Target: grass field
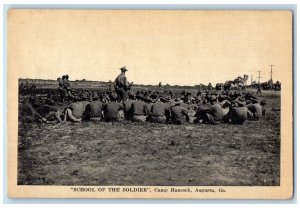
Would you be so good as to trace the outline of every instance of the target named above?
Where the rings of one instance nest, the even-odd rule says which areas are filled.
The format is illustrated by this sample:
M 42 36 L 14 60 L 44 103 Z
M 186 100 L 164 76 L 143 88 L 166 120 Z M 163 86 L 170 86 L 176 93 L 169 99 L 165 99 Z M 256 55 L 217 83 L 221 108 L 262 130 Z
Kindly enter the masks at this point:
M 28 184 L 33 185 L 179 185 L 211 185 L 224 186 L 228 185 L 235 186 L 269 186 L 280 185 L 280 111 L 271 111 L 272 108 L 280 108 L 280 93 L 263 93 L 263 97 L 267 100 L 267 115 L 259 121 L 248 121 L 242 125 L 222 124 L 218 125 L 186 124 L 181 126 L 173 125 L 163 125 L 147 123 L 143 124 L 124 121 L 119 123 L 92 122 L 53 124 L 25 123 L 19 120 L 18 175 L 18 185 Z

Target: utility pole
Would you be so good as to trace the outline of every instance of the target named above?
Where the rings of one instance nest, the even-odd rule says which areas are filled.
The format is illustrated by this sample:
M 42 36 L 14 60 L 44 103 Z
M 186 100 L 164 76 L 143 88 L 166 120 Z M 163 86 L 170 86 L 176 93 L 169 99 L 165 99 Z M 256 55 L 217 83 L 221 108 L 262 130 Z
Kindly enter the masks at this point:
M 258 84 L 260 84 L 260 78 L 262 78 L 260 75 L 261 71 L 257 71 L 259 72 L 258 80 Z
M 272 81 L 272 76 L 273 72 L 272 71 L 272 67 L 276 65 L 272 65 L 271 63 L 270 68 L 271 66 L 271 71 L 270 76 L 271 74 L 271 79 Z
M 253 81 L 253 75 L 251 75 L 251 81 L 250 85 L 252 85 Z

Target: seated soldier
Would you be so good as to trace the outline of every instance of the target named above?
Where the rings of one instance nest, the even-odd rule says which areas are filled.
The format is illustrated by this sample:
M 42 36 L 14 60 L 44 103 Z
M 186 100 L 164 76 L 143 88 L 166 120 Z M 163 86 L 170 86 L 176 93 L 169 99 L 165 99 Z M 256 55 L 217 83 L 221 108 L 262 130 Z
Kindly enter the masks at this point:
M 219 104 L 221 105 L 223 112 L 223 118 L 229 113 L 231 105 L 231 102 L 227 100 L 224 100 L 220 103 Z
M 163 95 L 160 97 L 160 101 L 164 103 L 166 110 L 166 123 L 168 123 L 172 122 L 171 117 L 171 106 L 172 108 L 171 99 L 172 99 L 171 96 L 167 95 Z
M 64 121 L 67 121 L 67 119 L 74 122 L 80 122 L 82 119 L 84 115 L 85 110 L 86 106 L 90 103 L 87 101 L 83 101 L 79 102 L 71 103 L 65 110 L 65 114 Z
M 142 100 L 144 99 L 143 95 L 139 93 L 136 97 L 138 99 L 132 103 L 131 110 L 133 116 L 132 117 L 132 121 L 139 122 L 145 122 L 147 117 L 147 107 L 146 103 Z
M 180 106 L 188 110 L 189 110 L 190 107 L 188 103 L 185 103 L 183 99 L 181 97 L 182 103 L 181 101 Z
M 98 101 L 100 98 L 99 94 L 97 92 L 93 92 L 91 96 L 91 99 L 94 101 Z
M 186 109 L 187 109 L 189 115 L 190 121 L 188 122 L 192 123 L 194 122 L 196 118 L 195 115 L 197 108 L 196 100 L 192 95 L 191 93 L 189 93 L 185 94 L 189 97 L 190 96 L 188 103 L 187 100 L 183 100 L 183 102 L 179 105 L 182 107 Z
M 175 106 L 171 107 L 171 115 L 172 123 L 180 125 L 185 123 L 187 121 L 188 123 L 190 119 L 188 113 L 187 109 L 186 109 L 179 105 L 183 102 L 181 99 L 177 98 L 174 101 L 174 105 Z
M 45 104 L 52 106 L 56 105 L 55 104 L 54 97 L 53 95 L 49 93 L 48 95 L 47 93 L 47 98 L 45 100 Z
M 110 96 L 110 102 L 109 102 L 103 107 L 104 119 L 107 122 L 112 122 L 119 121 L 121 120 L 121 116 L 119 112 L 121 110 L 123 110 L 123 108 L 122 104 L 117 102 L 118 96 L 116 93 L 112 93 Z
M 257 98 L 258 97 L 255 97 L 252 93 L 248 92 L 246 93 L 245 93 L 244 97 L 246 101 L 246 103 L 251 101 L 252 103 L 252 100 L 257 101 L 258 101 Z
M 253 115 L 251 115 L 253 116 L 249 118 L 253 120 L 258 120 L 265 114 L 265 110 L 264 105 L 265 107 L 266 101 L 264 100 L 259 103 L 257 102 L 250 104 L 249 104 L 246 106 Z
M 70 88 L 69 77 L 69 75 L 65 75 L 63 79 L 63 87 L 66 88 Z
M 89 92 L 87 91 L 83 91 L 81 94 L 81 99 L 82 101 L 89 100 Z
M 103 106 L 104 108 L 104 103 L 100 101 L 94 101 L 92 102 L 91 102 L 86 106 L 85 111 L 85 118 L 88 120 L 101 120 L 103 116 L 102 114 Z
M 76 95 L 75 90 L 73 90 L 70 88 L 66 88 L 66 93 L 67 91 L 66 97 L 66 101 L 74 101 L 72 102 L 77 101 L 82 101 L 83 99 Z
M 55 122 L 57 121 L 62 122 L 61 115 L 62 117 L 62 113 L 57 107 L 48 105 L 47 104 L 43 104 L 36 98 L 30 98 L 29 100 L 27 99 L 24 104 L 20 109 L 20 114 L 22 118 L 28 118 L 27 116 L 32 117 L 28 119 L 30 120 L 34 120 L 36 119 L 41 122 L 45 122 L 50 123 Z
M 211 104 L 207 104 L 199 106 L 195 115 L 196 117 L 194 123 L 200 122 L 202 119 L 202 123 L 215 124 L 217 124 L 221 122 L 224 116 L 224 111 L 219 103 L 218 104 L 217 98 L 216 96 L 212 96 L 211 99 Z
M 185 102 L 183 103 L 190 104 L 192 103 L 192 94 L 189 92 L 187 92 L 184 97 L 183 101 Z
M 150 114 L 152 106 L 153 106 L 153 103 L 157 100 L 152 99 L 149 95 L 145 95 L 143 100 L 144 100 L 145 103 L 147 107 L 147 110 L 146 115 Z
M 100 95 L 100 100 L 104 103 L 108 103 L 110 100 L 110 93 L 108 92 L 104 92 L 106 93 L 102 93 L 101 97 Z
M 248 117 L 252 117 L 253 115 L 248 109 L 246 106 L 246 102 L 240 99 L 237 99 L 233 104 L 233 105 L 230 110 L 228 114 L 223 118 L 224 122 L 230 122 L 230 123 L 242 125 L 247 119 Z
M 131 91 L 128 94 L 128 98 L 127 100 L 123 102 L 124 110 L 124 116 L 126 120 L 130 120 L 132 119 L 132 115 L 131 106 L 132 104 L 135 100 L 135 93 Z
M 157 101 L 152 105 L 150 113 L 148 117 L 148 119 L 150 122 L 157 123 L 166 123 L 167 119 L 168 117 L 169 119 L 170 110 L 166 105 L 164 102 L 167 101 L 163 98 L 159 98 L 161 99 L 156 99 Z

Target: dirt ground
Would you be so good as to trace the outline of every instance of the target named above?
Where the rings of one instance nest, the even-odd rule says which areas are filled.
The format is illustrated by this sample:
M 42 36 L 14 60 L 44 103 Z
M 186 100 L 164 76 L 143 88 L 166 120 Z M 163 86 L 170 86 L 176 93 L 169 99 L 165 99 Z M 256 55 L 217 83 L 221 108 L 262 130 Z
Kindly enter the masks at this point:
M 147 123 L 143 124 L 128 122 L 113 123 L 97 122 L 90 122 L 58 124 L 19 123 L 18 185 L 151 185 L 226 186 L 269 186 L 280 185 L 280 111 L 271 111 L 272 108 L 280 108 L 280 93 L 264 93 L 263 97 L 267 99 L 267 116 L 258 121 L 248 121 L 242 125 L 219 124 L 221 125 L 187 124 L 181 126 L 173 125 L 164 125 Z

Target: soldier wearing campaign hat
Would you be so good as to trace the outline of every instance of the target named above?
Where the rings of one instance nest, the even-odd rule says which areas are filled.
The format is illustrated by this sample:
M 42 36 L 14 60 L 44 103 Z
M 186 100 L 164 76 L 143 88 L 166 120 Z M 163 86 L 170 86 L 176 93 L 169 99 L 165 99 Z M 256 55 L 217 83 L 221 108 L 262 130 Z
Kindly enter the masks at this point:
M 115 80 L 115 90 L 118 95 L 119 99 L 122 99 L 124 102 L 128 97 L 128 92 L 130 88 L 131 84 L 127 81 L 127 79 L 125 75 L 125 72 L 129 70 L 126 69 L 126 66 L 122 66 L 124 67 L 120 68 L 121 72 Z

